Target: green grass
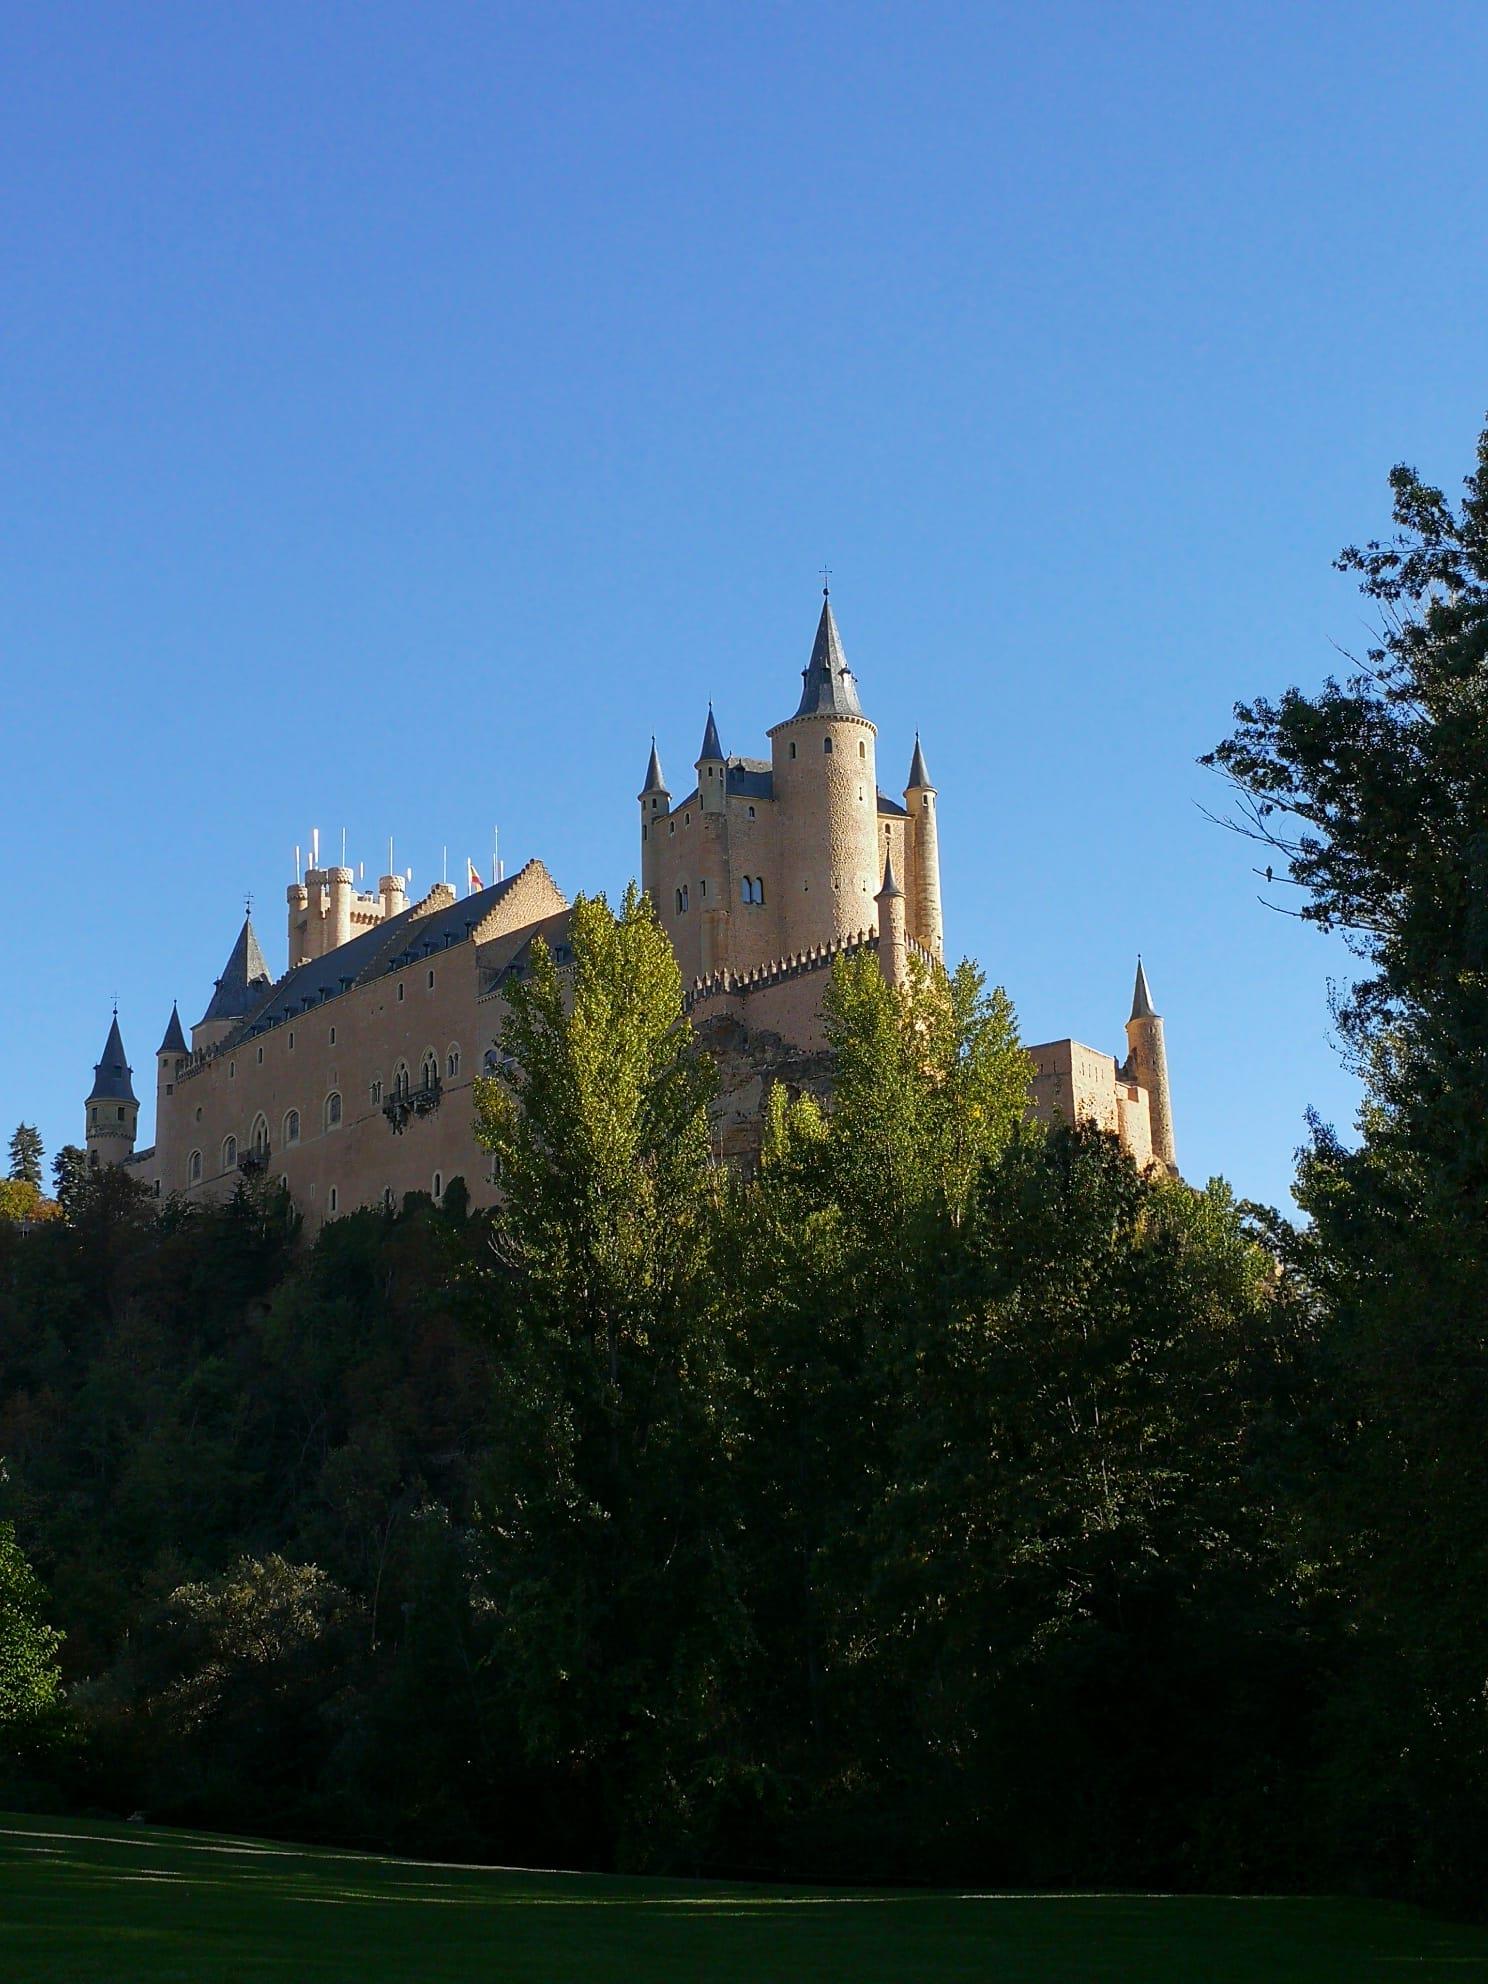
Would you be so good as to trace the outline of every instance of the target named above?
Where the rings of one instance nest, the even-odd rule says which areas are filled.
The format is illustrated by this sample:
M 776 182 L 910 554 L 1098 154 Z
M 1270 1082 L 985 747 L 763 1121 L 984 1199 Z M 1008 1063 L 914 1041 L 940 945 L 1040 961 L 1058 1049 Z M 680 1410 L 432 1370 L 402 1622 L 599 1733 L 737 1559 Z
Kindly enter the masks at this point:
M 871 1892 L 639 1880 L 453 1866 L 111 1824 L 0 1817 L 0 1977 L 8 1984 L 131 1984 L 238 1984 L 273 1979 L 285 1984 L 541 1980 L 540 1984 L 750 1980 L 752 1984 L 981 1980 L 1003 1984 L 1366 1984 L 1371 1980 L 1488 1980 L 1488 1933 L 1443 1923 L 1403 1906 L 1331 1899 Z

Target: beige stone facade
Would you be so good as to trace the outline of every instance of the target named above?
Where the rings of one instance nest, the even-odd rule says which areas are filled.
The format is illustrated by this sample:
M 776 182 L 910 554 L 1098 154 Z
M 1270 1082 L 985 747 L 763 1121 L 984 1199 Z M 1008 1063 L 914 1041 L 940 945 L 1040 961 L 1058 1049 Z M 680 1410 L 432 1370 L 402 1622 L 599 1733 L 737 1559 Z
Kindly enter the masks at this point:
M 539 937 L 565 962 L 568 903 L 540 861 L 462 899 L 444 883 L 410 906 L 402 877 L 382 876 L 377 896 L 357 891 L 349 866 L 320 867 L 318 856 L 288 891 L 287 972 L 274 980 L 247 920 L 189 1044 L 175 1012 L 157 1054 L 156 1145 L 134 1152 L 136 1105 L 116 1019 L 87 1104 L 90 1162 L 124 1162 L 159 1195 L 225 1196 L 246 1173 L 282 1178 L 310 1227 L 342 1213 L 464 1180 L 476 1205 L 492 1202 L 496 1188 L 474 1136 L 471 1084 L 498 1056 L 507 986 L 524 971 Z M 943 962 L 937 795 L 916 736 L 902 803 L 877 789 L 877 729 L 862 710 L 829 602 L 825 599 L 797 711 L 770 730 L 768 760 L 725 756 L 710 708 L 693 790 L 674 805 L 654 743 L 640 802 L 642 879 L 680 960 L 686 1009 L 720 1069 L 714 1143 L 720 1158 L 747 1159 L 757 1147 L 761 1108 L 771 1081 L 828 1095 L 831 1068 L 822 1031 L 822 998 L 833 959 L 847 949 L 871 948 L 891 983 L 904 982 L 911 958 Z M 1117 1136 L 1138 1162 L 1176 1170 L 1164 1036 L 1140 964 L 1124 1062 L 1068 1039 L 1034 1046 L 1033 1106 L 1039 1117 L 1093 1120 Z

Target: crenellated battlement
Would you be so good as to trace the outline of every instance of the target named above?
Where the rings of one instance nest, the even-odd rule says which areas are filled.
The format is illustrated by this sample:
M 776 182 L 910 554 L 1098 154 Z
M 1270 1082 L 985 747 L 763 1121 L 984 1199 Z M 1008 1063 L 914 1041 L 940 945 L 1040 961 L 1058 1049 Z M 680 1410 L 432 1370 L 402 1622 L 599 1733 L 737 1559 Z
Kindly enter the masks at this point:
M 862 950 L 878 951 L 880 933 L 875 929 L 862 929 L 843 937 L 818 944 L 741 972 L 726 968 L 695 980 L 683 993 L 683 1011 L 690 1015 L 714 1000 L 748 995 L 830 967 L 839 956 Z M 909 953 L 928 965 L 935 962 L 929 949 L 912 939 L 905 945 Z

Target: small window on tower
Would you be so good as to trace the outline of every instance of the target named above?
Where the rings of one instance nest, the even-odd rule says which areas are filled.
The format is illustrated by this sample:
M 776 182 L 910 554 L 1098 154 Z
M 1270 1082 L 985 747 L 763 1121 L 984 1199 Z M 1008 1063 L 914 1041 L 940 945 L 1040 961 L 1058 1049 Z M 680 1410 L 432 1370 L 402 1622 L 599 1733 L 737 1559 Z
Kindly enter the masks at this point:
M 866 756 L 866 748 L 865 743 L 860 741 L 859 746 L 859 752 L 860 760 L 865 760 Z
M 833 752 L 833 740 L 830 733 L 823 738 L 823 753 L 830 756 Z
M 797 749 L 795 741 L 791 741 L 789 745 L 789 756 L 793 761 L 797 755 Z
M 328 1212 L 335 1215 L 338 1208 L 338 1191 L 335 1186 L 331 1186 L 328 1195 Z

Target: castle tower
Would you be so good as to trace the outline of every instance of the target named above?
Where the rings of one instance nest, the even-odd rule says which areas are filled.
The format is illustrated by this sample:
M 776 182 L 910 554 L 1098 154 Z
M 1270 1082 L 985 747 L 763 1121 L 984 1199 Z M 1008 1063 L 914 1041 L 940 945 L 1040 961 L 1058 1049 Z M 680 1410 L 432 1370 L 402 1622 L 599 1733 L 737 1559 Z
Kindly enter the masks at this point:
M 905 895 L 895 876 L 891 853 L 886 858 L 881 886 L 875 898 L 878 911 L 878 957 L 883 976 L 889 985 L 897 989 L 905 987 L 908 977 L 908 964 Z
M 850 940 L 872 925 L 875 895 L 880 883 L 876 773 L 876 728 L 864 715 L 824 586 L 822 611 L 796 714 L 771 729 L 773 792 L 778 807 L 781 860 L 781 939 L 787 954 L 830 942 Z
M 89 1167 L 119 1164 L 132 1155 L 136 1139 L 138 1107 L 115 1010 L 100 1062 L 95 1065 L 95 1079 L 86 1103 L 85 1145 Z
M 639 796 L 641 815 L 641 870 L 643 891 L 650 896 L 654 906 L 660 908 L 657 881 L 659 844 L 657 833 L 669 816 L 671 796 L 664 779 L 654 734 L 644 784 Z
M 385 874 L 379 880 L 379 892 L 384 920 L 400 914 L 408 907 L 406 880 L 404 876 L 396 874 Z
M 157 1088 L 155 1130 L 156 1163 L 161 1177 L 169 1178 L 174 1175 L 170 1167 L 176 1111 L 173 1099 L 177 1082 L 183 1069 L 190 1064 L 190 1051 L 179 1016 L 178 1006 L 173 1001 L 172 1014 L 157 1052 Z
M 910 842 L 911 932 L 931 953 L 937 962 L 943 962 L 944 948 L 936 804 L 937 792 L 929 777 L 917 732 L 904 802 L 910 821 Z
M 303 882 L 288 885 L 286 892 L 287 908 L 287 952 L 288 968 L 292 969 L 309 959 L 312 954 L 309 948 L 309 890 Z
M 700 755 L 695 762 L 702 833 L 697 855 L 698 909 L 701 914 L 699 971 L 706 977 L 723 968 L 728 961 L 730 871 L 727 812 L 727 766 L 710 701 Z
M 269 990 L 272 982 L 250 918 L 246 916 L 222 974 L 215 982 L 214 994 L 202 1018 L 192 1029 L 192 1050 L 202 1051 L 218 1045 L 232 1030 L 238 1021 L 257 1007 Z
M 1177 1170 L 1163 1021 L 1153 1008 L 1143 964 L 1139 956 L 1131 1015 L 1126 1027 L 1129 1052 L 1128 1069 L 1148 1094 L 1152 1155 L 1176 1176 Z
M 355 880 L 353 868 L 346 866 L 332 866 L 325 871 L 328 903 L 323 947 L 323 951 L 330 951 L 350 941 L 352 934 L 352 907 Z

